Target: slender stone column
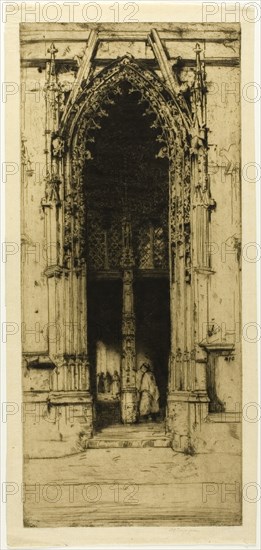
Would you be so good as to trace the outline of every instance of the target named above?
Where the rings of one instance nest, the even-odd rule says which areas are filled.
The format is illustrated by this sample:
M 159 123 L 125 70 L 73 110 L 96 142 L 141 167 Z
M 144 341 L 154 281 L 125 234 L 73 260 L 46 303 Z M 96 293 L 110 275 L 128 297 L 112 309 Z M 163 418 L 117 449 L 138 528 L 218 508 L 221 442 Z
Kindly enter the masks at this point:
M 133 293 L 133 273 L 134 261 L 133 256 L 130 219 L 126 216 L 123 221 L 122 231 L 123 233 L 123 250 L 122 257 L 123 279 L 123 298 L 122 321 L 122 354 L 121 377 L 121 417 L 123 423 L 132 423 L 136 421 L 137 415 L 137 400 L 136 377 L 136 361 L 135 338 L 135 319 Z
M 189 452 L 191 445 L 190 427 L 191 397 L 191 392 L 194 382 L 193 323 L 193 308 L 191 274 L 191 247 L 190 186 L 186 177 L 186 171 L 189 160 L 189 152 L 182 144 L 181 136 L 179 136 L 170 171 L 170 290 L 171 312 L 171 350 L 169 362 L 169 378 L 166 427 L 168 432 L 172 433 L 172 449 Z

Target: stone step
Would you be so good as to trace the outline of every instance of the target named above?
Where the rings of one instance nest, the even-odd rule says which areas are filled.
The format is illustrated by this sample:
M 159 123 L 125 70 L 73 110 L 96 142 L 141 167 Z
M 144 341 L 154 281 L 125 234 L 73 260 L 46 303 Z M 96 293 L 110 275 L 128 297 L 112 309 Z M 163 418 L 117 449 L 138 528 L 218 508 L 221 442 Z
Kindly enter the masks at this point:
M 119 448 L 144 448 L 149 447 L 166 448 L 171 446 L 170 438 L 166 437 L 146 438 L 147 439 L 137 438 L 119 438 L 115 439 L 107 438 L 99 438 L 95 436 L 87 442 L 87 449 L 96 449 Z
M 116 439 L 120 438 L 127 439 L 132 438 L 145 439 L 149 439 L 165 437 L 165 426 L 163 422 L 158 423 L 152 422 L 154 423 L 145 423 L 128 425 L 118 424 L 111 425 L 96 432 L 95 437 L 109 439 L 109 438 Z
M 166 434 L 162 432 L 163 433 L 153 434 L 140 433 L 134 434 L 118 434 L 120 435 L 114 434 L 98 434 L 93 437 L 98 440 L 131 440 L 129 441 L 136 440 L 140 440 L 163 439 L 166 437 Z
M 121 423 L 116 423 L 97 431 L 93 438 L 87 443 L 87 448 L 94 449 L 119 448 L 127 448 L 131 447 L 134 448 L 157 447 L 170 447 L 170 439 L 165 432 L 165 422 L 149 422 L 147 423 L 140 423 L 128 425 L 125 425 Z

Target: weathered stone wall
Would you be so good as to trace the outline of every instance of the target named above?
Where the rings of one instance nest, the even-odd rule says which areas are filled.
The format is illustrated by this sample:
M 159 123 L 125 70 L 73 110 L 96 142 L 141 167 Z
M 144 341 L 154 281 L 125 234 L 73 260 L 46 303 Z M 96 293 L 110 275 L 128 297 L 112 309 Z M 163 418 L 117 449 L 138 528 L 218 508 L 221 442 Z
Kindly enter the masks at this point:
M 238 67 L 228 67 L 216 68 L 210 67 L 208 71 L 208 80 L 214 83 L 213 88 L 216 92 L 208 96 L 208 123 L 210 130 L 209 142 L 210 146 L 209 157 L 211 184 L 212 193 L 217 203 L 216 209 L 212 216 L 211 229 L 212 267 L 215 273 L 210 279 L 210 288 L 209 303 L 210 321 L 214 326 L 213 334 L 209 340 L 214 343 L 220 343 L 235 344 L 235 353 L 230 357 L 218 356 L 216 369 L 217 381 L 217 392 L 220 399 L 225 405 L 226 410 L 238 411 L 241 405 L 241 397 L 240 314 L 240 251 L 241 229 L 240 214 L 241 206 L 240 171 L 240 72 Z

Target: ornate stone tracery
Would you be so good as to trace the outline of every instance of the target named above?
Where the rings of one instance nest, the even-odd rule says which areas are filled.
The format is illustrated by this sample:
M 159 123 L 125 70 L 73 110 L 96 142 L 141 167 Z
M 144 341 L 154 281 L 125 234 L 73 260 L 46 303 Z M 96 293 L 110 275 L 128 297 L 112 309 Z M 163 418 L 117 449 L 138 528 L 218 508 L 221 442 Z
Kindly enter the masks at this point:
M 85 246 L 84 233 L 81 229 L 85 222 L 81 184 L 80 185 L 81 172 L 89 154 L 88 148 L 88 141 L 90 137 L 90 131 L 97 128 L 96 120 L 108 114 L 100 107 L 107 102 L 111 103 L 111 96 L 115 97 L 122 92 L 119 84 L 126 80 L 133 86 L 133 90 L 138 91 L 142 94 L 142 99 L 148 101 L 151 108 L 156 115 L 156 123 L 161 129 L 161 139 L 165 144 L 160 154 L 166 156 L 174 167 L 176 173 L 178 168 L 181 174 L 182 166 L 180 170 L 176 165 L 176 140 L 182 143 L 182 121 L 176 107 L 171 105 L 170 98 L 165 98 L 168 92 L 157 78 L 148 71 L 143 71 L 142 75 L 135 61 L 128 56 L 114 63 L 112 67 L 105 70 L 102 78 L 99 74 L 95 79 L 93 85 L 89 84 L 84 92 L 80 94 L 77 104 L 77 113 L 73 122 L 74 127 L 78 128 L 75 136 L 71 127 L 68 142 L 68 148 L 72 147 L 72 173 L 69 185 L 76 191 L 77 201 L 74 212 L 76 223 L 78 227 L 78 248 L 80 259 L 85 253 Z M 66 195 L 65 199 L 70 201 L 71 194 L 69 187 L 65 191 Z M 184 153 L 184 149 L 181 143 L 180 148 L 182 157 Z M 70 116 L 67 116 L 67 124 L 70 125 Z M 64 129 L 63 133 L 68 135 L 69 131 Z M 78 257 L 74 257 L 74 261 L 78 261 Z M 80 115 L 84 111 L 84 118 Z M 68 227 L 65 232 L 68 234 Z

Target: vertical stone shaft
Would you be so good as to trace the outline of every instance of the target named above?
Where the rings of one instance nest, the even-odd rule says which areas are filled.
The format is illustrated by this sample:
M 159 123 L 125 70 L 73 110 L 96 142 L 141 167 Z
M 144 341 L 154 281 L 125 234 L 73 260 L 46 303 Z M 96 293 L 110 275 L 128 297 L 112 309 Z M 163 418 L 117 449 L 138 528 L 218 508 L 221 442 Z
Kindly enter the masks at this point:
M 59 104 L 58 100 L 59 90 L 56 71 L 55 58 L 57 51 L 53 43 L 48 50 L 50 54 L 50 60 L 46 66 L 45 105 L 45 148 L 44 152 L 46 161 L 45 175 L 46 183 L 45 196 L 42 200 L 42 205 L 45 217 L 45 227 L 46 265 L 46 275 L 48 279 L 48 325 L 49 329 L 48 334 L 48 342 L 49 354 L 52 358 L 59 352 L 61 337 L 61 327 L 59 324 L 59 306 L 57 294 L 57 289 L 60 283 L 61 269 L 59 266 L 58 247 L 59 240 L 58 235 L 58 221 L 60 214 L 60 206 L 58 176 L 58 161 L 53 158 L 52 149 L 52 135 L 57 131 L 59 122 Z
M 192 124 L 186 140 L 184 162 L 182 167 L 182 150 L 176 153 L 174 177 L 170 181 L 170 195 L 171 201 L 170 210 L 171 244 L 171 304 L 176 313 L 176 321 L 172 325 L 172 340 L 170 362 L 171 375 L 169 381 L 168 408 L 168 427 L 173 434 L 173 448 L 177 450 L 190 450 L 195 448 L 197 442 L 196 435 L 208 413 L 208 401 L 206 377 L 207 355 L 201 344 L 204 339 L 204 329 L 208 323 L 208 280 L 211 273 L 209 258 L 209 226 L 210 210 L 215 205 L 210 195 L 208 176 L 207 151 L 206 104 L 205 71 L 200 59 L 201 48 L 197 44 L 196 51 L 196 70 L 194 87 L 192 91 Z
M 122 321 L 122 354 L 121 377 L 121 416 L 123 423 L 132 423 L 136 421 L 137 415 L 137 400 L 136 377 L 136 360 L 135 337 L 135 319 L 134 308 L 133 285 L 133 268 L 134 264 L 132 247 L 131 226 L 129 219 L 126 216 L 123 221 L 122 231 L 123 237 L 122 265 L 123 271 L 123 298 Z

